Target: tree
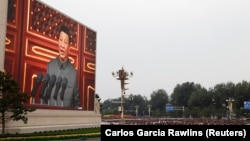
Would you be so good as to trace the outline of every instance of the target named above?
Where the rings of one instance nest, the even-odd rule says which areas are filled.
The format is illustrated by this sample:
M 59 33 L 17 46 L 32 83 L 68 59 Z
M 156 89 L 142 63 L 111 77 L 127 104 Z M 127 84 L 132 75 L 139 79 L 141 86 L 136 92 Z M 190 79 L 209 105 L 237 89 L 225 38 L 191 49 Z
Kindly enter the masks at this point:
M 146 97 L 144 97 L 139 94 L 135 94 L 137 95 L 130 95 L 126 100 L 124 104 L 125 110 L 125 111 L 127 110 L 130 112 L 127 112 L 133 115 L 136 115 L 136 107 L 138 107 L 138 116 L 142 116 L 146 113 L 143 112 L 147 110 L 147 102 L 145 98 Z
M 14 80 L 13 80 L 12 76 L 8 73 L 0 71 L 0 111 L 1 117 L 0 115 L 2 127 L 2 135 L 6 134 L 5 133 L 5 124 L 10 121 L 13 120 L 13 121 L 17 121 L 21 120 L 26 124 L 28 120 L 27 116 L 28 112 L 32 112 L 36 110 L 35 109 L 26 107 L 24 104 L 30 97 L 30 96 L 23 92 L 20 92 L 20 87 L 18 83 Z
M 167 93 L 164 89 L 160 89 L 158 90 L 153 92 L 150 96 L 151 98 L 150 103 L 152 106 L 152 110 L 154 110 L 154 115 L 159 116 L 161 116 L 165 114 L 166 112 L 165 113 L 166 109 L 165 111 L 166 104 L 168 103 L 169 98 Z
M 177 106 L 183 106 L 187 107 L 188 105 L 188 101 L 191 95 L 196 89 L 202 87 L 198 84 L 193 83 L 195 82 L 184 82 L 186 83 L 179 84 L 178 83 L 174 89 L 174 92 L 171 94 L 171 98 L 174 105 Z

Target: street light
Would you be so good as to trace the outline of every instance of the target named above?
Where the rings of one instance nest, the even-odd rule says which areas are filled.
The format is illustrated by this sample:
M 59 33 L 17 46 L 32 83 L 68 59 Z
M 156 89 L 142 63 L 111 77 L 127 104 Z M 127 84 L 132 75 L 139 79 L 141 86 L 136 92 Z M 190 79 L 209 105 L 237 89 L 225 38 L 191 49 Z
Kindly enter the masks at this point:
M 147 105 L 148 109 L 149 118 L 151 115 L 151 109 L 152 105 L 148 104 L 150 105 Z
M 234 99 L 232 98 L 228 98 L 230 99 L 226 99 L 226 100 L 228 103 L 229 115 L 230 120 L 231 119 L 233 110 L 233 105 Z
M 136 117 L 138 117 L 138 110 L 139 106 L 137 105 L 135 106 L 136 110 Z
M 128 78 L 133 76 L 133 74 L 131 71 L 130 73 L 124 70 L 123 66 L 122 69 L 119 70 L 115 72 L 112 72 L 112 75 L 118 80 L 120 80 L 121 84 L 121 102 L 120 100 L 121 104 L 121 120 L 123 120 L 124 112 L 124 104 L 123 106 L 124 102 L 124 97 L 125 91 L 129 88 L 125 88 L 125 85 L 129 83 L 127 83 L 124 81 L 130 79 Z

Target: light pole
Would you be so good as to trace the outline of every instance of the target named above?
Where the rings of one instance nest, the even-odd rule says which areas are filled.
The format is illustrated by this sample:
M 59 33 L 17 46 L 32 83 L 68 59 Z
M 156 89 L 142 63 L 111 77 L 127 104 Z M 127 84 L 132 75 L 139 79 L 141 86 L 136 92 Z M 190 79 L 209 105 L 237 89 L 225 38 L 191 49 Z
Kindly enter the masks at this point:
M 126 81 L 124 80 L 128 80 L 130 76 L 131 78 L 133 75 L 133 74 L 131 71 L 130 73 L 124 70 L 123 66 L 122 69 L 119 70 L 115 72 L 112 72 L 112 75 L 118 80 L 120 80 L 121 84 L 121 102 L 120 100 L 121 104 L 121 120 L 123 120 L 124 112 L 124 98 L 125 90 L 127 90 L 127 88 L 125 88 L 125 84 L 129 84 L 124 82 Z
M 136 117 L 138 117 L 138 110 L 139 106 L 137 105 L 135 106 L 136 110 Z
M 151 109 L 152 105 L 148 104 L 150 105 L 147 105 L 148 109 L 149 116 L 150 118 Z
M 229 116 L 230 120 L 232 118 L 233 106 L 234 99 L 232 98 L 226 99 L 227 103 L 228 102 Z

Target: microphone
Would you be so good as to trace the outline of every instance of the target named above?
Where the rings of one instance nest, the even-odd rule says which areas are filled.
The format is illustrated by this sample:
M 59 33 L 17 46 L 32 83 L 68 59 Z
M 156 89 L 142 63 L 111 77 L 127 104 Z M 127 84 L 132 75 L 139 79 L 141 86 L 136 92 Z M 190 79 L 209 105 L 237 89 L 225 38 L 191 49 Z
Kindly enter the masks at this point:
M 51 94 L 51 92 L 55 84 L 56 78 L 57 77 L 53 74 L 54 75 L 50 76 L 50 80 L 48 84 L 48 88 L 47 88 L 46 92 L 43 97 L 46 99 L 49 99 Z
M 40 98 L 43 98 L 44 93 L 50 79 L 50 75 L 48 74 L 46 74 L 43 80 L 42 88 L 40 94 Z
M 62 77 L 60 76 L 58 76 L 56 81 L 56 85 L 55 83 L 56 87 L 54 95 L 54 100 L 57 100 L 58 93 L 62 83 Z
M 64 77 L 62 80 L 62 89 L 60 94 L 60 98 L 63 102 L 64 96 L 64 94 L 67 87 L 67 80 L 68 82 L 67 78 Z
M 35 81 L 35 86 L 34 84 L 33 88 L 31 92 L 31 96 L 34 97 L 35 97 L 37 90 L 42 81 L 43 78 L 43 74 L 42 73 L 38 73 Z

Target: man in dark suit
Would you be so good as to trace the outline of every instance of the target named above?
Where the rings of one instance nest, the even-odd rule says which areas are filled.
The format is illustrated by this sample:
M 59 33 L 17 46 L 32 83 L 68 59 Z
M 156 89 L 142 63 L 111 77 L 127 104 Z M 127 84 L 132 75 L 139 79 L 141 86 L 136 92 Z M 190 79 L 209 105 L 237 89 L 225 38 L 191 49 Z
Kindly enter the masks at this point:
M 62 79 L 58 83 L 58 88 L 56 83 L 55 86 L 54 86 L 48 99 L 48 103 L 49 105 L 53 105 L 67 107 L 80 108 L 79 92 L 77 80 L 77 72 L 75 68 L 69 59 L 70 43 L 70 33 L 69 29 L 65 26 L 61 26 L 59 33 L 59 39 L 58 43 L 59 55 L 48 63 L 47 70 L 47 74 L 51 75 L 50 76 L 50 78 L 53 74 L 56 78 L 56 82 L 57 84 L 57 80 Z

